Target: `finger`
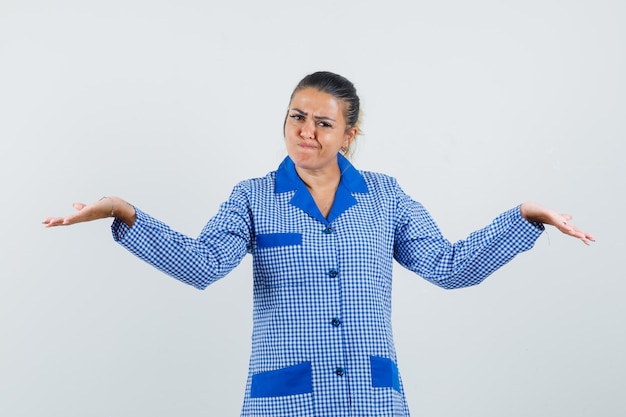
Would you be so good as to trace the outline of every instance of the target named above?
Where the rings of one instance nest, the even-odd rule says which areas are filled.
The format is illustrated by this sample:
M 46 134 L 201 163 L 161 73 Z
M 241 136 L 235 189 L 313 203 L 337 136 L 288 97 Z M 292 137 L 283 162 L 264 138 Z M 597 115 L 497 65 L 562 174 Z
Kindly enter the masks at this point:
M 50 217 L 45 219 L 41 223 L 44 224 L 46 228 L 52 227 L 59 226 L 64 224 L 64 218 L 57 217 L 53 218 Z
M 595 238 L 593 235 L 583 232 L 584 236 L 585 237 L 581 238 L 585 244 L 589 245 L 594 242 L 595 242 Z
M 86 207 L 86 204 L 82 203 L 80 203 L 76 202 L 72 204 L 73 208 L 74 208 L 79 211 Z
M 581 241 L 586 245 L 590 245 L 591 241 L 589 240 L 585 234 L 581 234 L 577 233 L 578 234 L 571 235 L 577 238 Z
M 568 234 L 579 239 L 584 243 L 589 246 L 592 242 L 595 242 L 595 238 L 591 234 L 587 233 L 576 227 L 572 225 L 570 231 L 566 234 Z
M 582 230 L 576 226 L 570 223 L 567 223 L 565 229 L 568 230 L 569 228 L 569 232 L 565 232 L 580 239 L 587 245 L 591 243 L 595 242 L 595 238 L 593 235 Z M 567 215 L 571 221 L 572 215 Z

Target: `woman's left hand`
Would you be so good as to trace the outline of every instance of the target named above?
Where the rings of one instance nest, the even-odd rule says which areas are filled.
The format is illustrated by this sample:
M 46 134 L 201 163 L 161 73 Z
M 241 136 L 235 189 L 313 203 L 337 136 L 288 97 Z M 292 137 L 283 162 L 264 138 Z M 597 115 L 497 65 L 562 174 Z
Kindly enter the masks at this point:
M 591 242 L 595 242 L 595 238 L 590 234 L 582 230 L 570 223 L 572 216 L 568 214 L 561 214 L 551 209 L 546 208 L 536 203 L 527 202 L 520 205 L 520 210 L 523 217 L 528 221 L 533 222 L 537 222 L 554 226 L 563 233 L 579 239 L 588 246 Z

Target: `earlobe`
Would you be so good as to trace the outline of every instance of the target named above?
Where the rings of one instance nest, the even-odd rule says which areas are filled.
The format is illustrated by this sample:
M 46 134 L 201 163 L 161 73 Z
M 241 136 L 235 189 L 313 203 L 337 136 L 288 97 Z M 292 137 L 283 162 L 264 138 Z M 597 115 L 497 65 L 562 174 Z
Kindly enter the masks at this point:
M 346 157 L 348 153 L 352 142 L 353 142 L 356 137 L 355 131 L 353 129 L 349 129 L 351 130 L 345 134 L 343 145 L 342 143 L 341 151 Z
M 356 137 L 358 132 L 357 128 L 354 128 L 354 127 L 347 130 L 344 141 L 344 148 L 348 148 L 352 142 Z
M 353 139 L 354 138 L 346 137 L 342 145 L 341 150 L 344 153 L 348 150 Z

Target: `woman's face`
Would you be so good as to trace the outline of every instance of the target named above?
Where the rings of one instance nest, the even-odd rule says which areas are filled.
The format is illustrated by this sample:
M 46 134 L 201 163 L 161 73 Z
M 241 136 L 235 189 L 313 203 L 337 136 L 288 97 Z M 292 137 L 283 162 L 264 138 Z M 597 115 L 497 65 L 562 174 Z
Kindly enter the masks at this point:
M 337 167 L 337 153 L 343 148 L 347 147 L 356 135 L 356 128 L 346 129 L 346 123 L 344 115 L 344 103 L 330 94 L 311 88 L 295 91 L 288 110 L 284 131 L 287 151 L 297 168 L 316 171 Z

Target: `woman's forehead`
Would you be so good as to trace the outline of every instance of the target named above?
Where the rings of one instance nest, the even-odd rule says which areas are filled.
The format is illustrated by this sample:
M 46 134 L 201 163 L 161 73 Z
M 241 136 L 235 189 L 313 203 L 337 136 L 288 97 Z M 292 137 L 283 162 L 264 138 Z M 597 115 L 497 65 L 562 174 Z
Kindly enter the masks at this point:
M 343 114 L 343 102 L 335 97 L 331 94 L 312 88 L 306 88 L 297 91 L 293 94 L 290 105 L 291 109 L 297 108 L 297 109 L 306 113 L 311 112 L 317 115 L 330 115 L 327 113 L 336 114 Z

